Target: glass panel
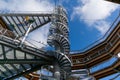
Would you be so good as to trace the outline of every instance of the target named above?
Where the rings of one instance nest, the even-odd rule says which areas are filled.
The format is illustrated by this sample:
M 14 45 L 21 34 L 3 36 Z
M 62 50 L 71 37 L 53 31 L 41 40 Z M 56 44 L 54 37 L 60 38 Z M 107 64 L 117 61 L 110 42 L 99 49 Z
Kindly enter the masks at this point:
M 17 59 L 24 59 L 25 55 L 25 53 L 20 51 L 16 50 L 16 55 Z
M 43 17 L 39 17 L 41 21 L 41 23 L 44 23 L 44 21 Z
M 7 64 L 4 65 L 13 73 L 16 74 L 17 72 L 11 65 Z
M 4 67 L 0 65 L 1 72 L 2 70 L 6 75 L 11 76 L 11 75 Z
M 35 23 L 35 22 L 31 25 L 35 28 L 37 25 Z
M 21 77 L 14 79 L 17 80 L 28 80 L 28 79 L 22 76 Z
M 48 19 L 48 17 L 45 17 L 46 22 Z
M 32 67 L 28 64 L 23 64 L 23 65 L 26 69 L 30 69 Z
M 16 17 L 14 16 L 12 17 L 16 24 L 17 23 L 18 24 L 19 23 Z
M 101 70 L 110 66 L 115 63 L 118 59 L 117 57 L 112 57 L 112 58 L 108 60 L 97 65 L 92 67 L 90 70 L 90 73 L 93 73 L 97 71 Z
M 102 78 L 100 80 L 119 80 L 120 78 L 119 79 L 117 79 L 119 77 L 118 75 L 120 75 L 120 73 L 116 73 L 108 76 L 109 76 Z M 117 75 L 118 77 L 116 77 Z M 115 78 L 116 77 L 116 78 Z M 115 79 L 114 79 L 115 78 Z
M 18 29 L 21 29 L 19 30 L 23 32 L 20 34 L 25 33 L 24 28 L 23 30 L 23 25 L 20 23 L 16 17 L 13 17 L 13 18 L 15 21 L 17 25 Z
M 120 79 L 120 75 L 115 79 L 118 80 Z
M 0 47 L 0 59 L 3 59 L 3 52 L 1 44 Z
M 20 36 L 21 34 L 21 33 L 19 29 L 18 28 L 18 27 L 14 22 L 11 17 L 8 17 L 8 18 L 13 26 L 14 26 L 14 28 L 19 34 Z
M 17 69 L 19 72 L 22 72 L 23 70 L 20 66 L 19 64 L 13 64 Z
M 36 73 L 41 74 L 47 76 L 53 76 L 53 73 L 50 71 L 46 69 L 42 69 L 38 72 Z
M 34 28 L 37 26 L 36 21 L 34 17 L 31 17 L 31 20 L 35 21 L 32 23 Z
M 24 64 L 20 64 L 19 69 L 22 73 L 24 71 L 27 69 L 22 65 Z
M 27 28 L 26 24 L 23 23 L 23 19 L 24 20 L 22 17 L 18 16 L 19 21 L 23 24 L 25 30 L 27 30 L 28 26 Z
M 38 26 L 40 25 L 39 19 L 36 17 L 34 17 L 35 20 Z
M 9 24 L 10 24 L 6 18 L 4 17 L 2 17 L 8 25 Z
M 14 51 L 15 50 L 11 49 L 6 53 L 6 58 L 9 59 L 14 59 Z
M 26 54 L 26 58 L 29 59 L 34 59 L 34 56 L 29 54 Z
M 4 46 L 5 52 L 8 52 L 11 48 L 6 46 Z
M 13 49 L 9 47 L 5 46 L 4 45 L 5 55 L 6 53 L 6 58 L 11 59 L 15 58 L 14 57 Z

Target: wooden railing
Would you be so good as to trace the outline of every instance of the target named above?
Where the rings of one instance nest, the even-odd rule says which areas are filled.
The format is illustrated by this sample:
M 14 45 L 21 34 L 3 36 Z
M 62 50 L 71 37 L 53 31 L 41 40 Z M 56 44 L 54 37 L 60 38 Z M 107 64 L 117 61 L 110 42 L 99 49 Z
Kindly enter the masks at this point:
M 3 28 L 3 27 L 0 23 L 0 35 L 3 35 L 8 37 L 15 38 L 15 36 L 13 32 L 7 29 Z
M 120 31 L 116 33 L 108 43 L 108 41 L 104 42 L 107 44 L 102 46 L 104 47 L 103 48 L 97 51 L 94 52 L 96 53 L 88 54 L 88 56 L 82 58 L 72 59 L 73 60 L 73 64 L 76 64 L 88 62 L 100 56 L 106 54 L 104 53 L 113 52 L 111 51 L 113 47 L 114 46 L 115 46 L 118 41 L 119 43 L 120 39 Z

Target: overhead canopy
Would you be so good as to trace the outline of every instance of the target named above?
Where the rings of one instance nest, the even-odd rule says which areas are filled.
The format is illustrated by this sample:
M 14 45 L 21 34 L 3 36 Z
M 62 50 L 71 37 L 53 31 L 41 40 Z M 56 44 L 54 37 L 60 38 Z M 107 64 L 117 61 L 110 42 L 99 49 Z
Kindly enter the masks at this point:
M 27 24 L 32 24 L 32 28 L 31 31 L 33 31 L 38 28 L 41 27 L 46 24 L 50 22 L 51 19 L 50 18 L 52 14 L 41 14 L 29 13 L 31 14 L 27 13 L 29 14 L 17 13 L 10 13 L 6 14 L 0 14 L 0 16 L 5 24 L 6 24 L 8 29 L 14 32 L 14 34 L 18 36 L 19 37 L 23 36 L 27 30 L 27 29 L 29 25 Z

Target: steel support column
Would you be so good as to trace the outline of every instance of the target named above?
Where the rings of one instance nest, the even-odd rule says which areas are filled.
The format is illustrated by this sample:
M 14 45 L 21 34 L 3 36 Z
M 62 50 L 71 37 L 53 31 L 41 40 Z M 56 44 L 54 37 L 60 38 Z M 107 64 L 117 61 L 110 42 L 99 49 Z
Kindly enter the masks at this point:
M 58 62 L 56 62 L 58 61 L 54 62 L 53 66 L 54 64 L 54 77 L 58 80 L 60 80 L 61 75 L 60 74 L 60 68 Z

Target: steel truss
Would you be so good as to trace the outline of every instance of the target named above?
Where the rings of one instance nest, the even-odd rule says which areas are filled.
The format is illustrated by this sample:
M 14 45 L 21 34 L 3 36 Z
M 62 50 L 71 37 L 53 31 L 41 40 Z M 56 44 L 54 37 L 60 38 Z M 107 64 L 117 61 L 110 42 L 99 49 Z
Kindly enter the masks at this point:
M 29 14 L 21 13 L 11 13 L 7 14 L 0 14 L 0 16 L 3 20 L 5 24 L 6 23 L 7 24 L 7 28 L 12 31 L 13 31 L 16 36 L 19 37 L 24 36 L 26 31 L 27 31 L 27 22 L 25 22 L 25 18 L 28 17 L 32 20 L 34 20 L 34 22 L 32 26 L 32 28 L 30 32 L 31 32 L 39 28 L 40 27 L 41 27 L 46 24 L 50 22 L 52 20 L 50 18 L 52 14 L 36 14 L 32 13 L 34 14 L 30 13 L 32 14 L 27 13 Z
M 50 56 L 46 55 L 44 51 L 40 50 L 37 49 L 26 45 L 24 45 L 24 48 L 21 48 L 17 45 L 21 42 L 17 42 L 12 39 L 8 38 L 4 36 L 0 36 L 0 74 L 2 78 L 6 78 L 12 76 L 19 75 L 17 74 L 22 74 L 23 70 L 25 73 L 25 71 L 30 70 L 34 67 L 35 67 L 36 64 L 43 65 L 50 64 L 50 61 L 52 61 L 52 59 L 50 59 Z
M 2 27 L 1 35 L 0 36 L 0 76 L 4 80 L 13 79 L 22 75 L 27 74 L 34 71 L 35 70 L 39 70 L 42 65 L 53 65 L 55 69 L 54 77 L 60 80 L 60 78 L 64 77 L 65 80 L 64 74 L 65 75 L 69 75 L 71 71 L 71 65 L 72 65 L 70 60 L 66 54 L 69 54 L 70 49 L 69 44 L 68 37 L 68 33 L 69 31 L 67 25 L 67 17 L 66 13 L 63 8 L 59 6 L 56 10 L 58 11 L 58 13 L 46 14 L 27 14 L 21 13 L 23 14 L 16 13 L 10 14 L 12 13 L 6 14 L 0 14 L 0 18 L 1 17 L 3 22 L 8 26 L 5 27 L 9 29 L 8 30 L 3 28 L 1 24 L 0 27 Z M 24 36 L 24 35 L 28 36 L 26 34 L 27 30 L 28 32 L 27 34 L 48 23 L 51 22 L 52 22 L 53 25 L 53 20 L 61 20 L 59 21 L 55 21 L 56 23 L 54 24 L 56 27 L 56 32 L 58 29 L 60 33 L 57 34 L 52 37 L 56 38 L 57 39 L 52 42 L 57 41 L 59 42 L 59 45 L 58 45 L 53 48 L 58 48 L 58 46 L 61 50 L 64 49 L 62 52 L 57 51 L 48 51 L 40 49 L 37 49 L 33 47 L 27 45 L 23 42 L 22 47 L 21 44 L 21 40 L 19 40 L 19 38 Z M 27 21 L 26 23 L 28 17 L 30 19 L 35 22 L 33 23 L 32 23 L 31 27 L 29 27 Z M 56 73 L 57 68 L 59 68 L 63 71 L 59 73 L 62 75 L 58 76 Z M 53 41 L 49 38 L 48 38 L 48 43 L 51 44 L 50 40 L 51 41 Z M 11 37 L 9 37 L 13 34 L 15 36 Z M 51 31 L 53 29 L 50 29 L 50 33 Z M 29 28 L 31 30 L 29 31 L 28 30 Z M 11 33 L 11 35 L 7 34 L 10 33 Z M 57 30 L 57 26 L 59 27 Z M 56 60 L 55 62 L 52 60 Z M 3 31 L 5 34 L 2 33 Z M 52 45 L 56 45 L 54 44 L 52 44 Z M 60 14 L 59 12 L 60 10 Z M 57 36 L 58 34 L 58 38 Z M 64 73 L 65 72 L 67 73 Z

